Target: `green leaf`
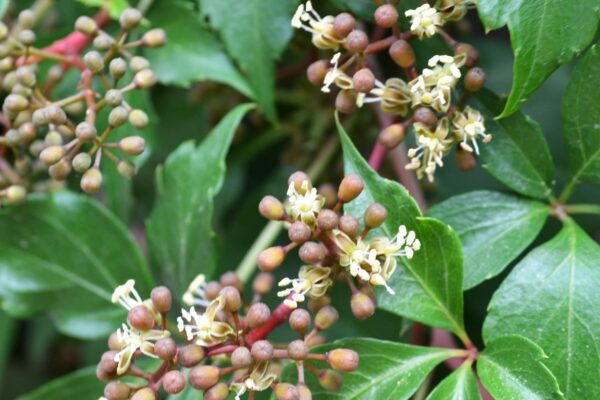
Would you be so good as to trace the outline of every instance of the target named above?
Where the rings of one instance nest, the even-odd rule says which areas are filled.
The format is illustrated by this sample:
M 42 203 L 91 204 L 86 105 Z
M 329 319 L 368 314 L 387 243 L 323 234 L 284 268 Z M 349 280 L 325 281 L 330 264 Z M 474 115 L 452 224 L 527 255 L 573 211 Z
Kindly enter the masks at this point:
M 345 348 L 355 350 L 359 355 L 359 367 L 355 372 L 343 374 L 344 378 L 344 383 L 339 391 L 331 392 L 321 388 L 313 374 L 307 372 L 307 384 L 311 390 L 314 400 L 331 400 L 335 399 L 354 400 L 388 399 L 401 400 L 410 398 L 433 368 L 441 362 L 456 355 L 457 350 L 415 346 L 400 343 L 364 338 L 339 340 L 327 345 L 317 347 L 313 351 L 321 353 L 337 348 Z M 283 380 L 292 381 L 296 369 L 292 362 L 286 369 L 282 377 Z
M 429 210 L 428 215 L 444 222 L 452 227 L 457 233 L 461 240 L 464 257 L 464 276 L 463 285 L 464 289 L 472 288 L 485 280 L 497 275 L 526 248 L 537 236 L 544 224 L 550 211 L 549 206 L 539 202 L 491 191 L 476 191 L 453 197 L 435 206 Z
M 519 112 L 507 118 L 495 121 L 494 117 L 502 108 L 504 102 L 489 90 L 481 90 L 476 95 L 479 104 L 478 108 L 484 117 L 487 131 L 493 135 L 492 141 L 481 148 L 482 159 L 485 167 L 491 174 L 507 186 L 519 193 L 527 196 L 542 199 L 549 199 L 552 195 L 552 188 L 554 184 L 554 168 L 548 145 L 538 124 L 527 116 Z
M 4 17 L 4 15 L 5 15 L 9 5 L 9 0 L 0 0 L 0 18 Z
M 427 398 L 427 400 L 480 400 L 481 397 L 475 376 L 471 368 L 471 362 L 464 362 L 461 366 L 439 383 L 435 389 L 430 394 Z
M 24 316 L 43 311 L 56 312 L 58 329 L 69 335 L 82 338 L 100 338 L 110 333 L 125 315 L 125 310 L 111 303 L 113 288 L 129 279 L 135 279 L 138 291 L 144 295 L 148 295 L 153 282 L 139 248 L 120 221 L 93 199 L 68 192 L 58 192 L 48 196 L 34 196 L 25 204 L 0 210 L 0 295 L 3 301 L 3 309 L 11 315 Z
M 507 22 L 510 33 L 512 47 L 515 54 L 513 87 L 501 115 L 505 117 L 517 111 L 521 105 L 560 65 L 568 63 L 575 56 L 589 45 L 595 35 L 600 13 L 600 5 L 597 0 L 581 0 L 577 1 L 567 0 L 494 0 L 477 2 L 480 16 L 488 28 L 496 28 Z
M 396 234 L 399 226 L 404 225 L 410 230 L 414 230 L 423 247 L 411 260 L 401 259 L 405 266 L 400 264 L 388 283 L 396 291 L 396 295 L 391 295 L 384 291 L 379 292 L 378 301 L 380 307 L 393 313 L 434 326 L 450 330 L 465 339 L 463 322 L 462 273 L 463 275 L 462 254 L 459 238 L 447 225 L 430 218 L 423 218 L 415 202 L 403 187 L 396 183 L 383 178 L 370 168 L 353 144 L 336 116 L 336 121 L 342 144 L 344 157 L 345 173 L 356 173 L 361 176 L 365 183 L 365 188 L 359 197 L 344 207 L 346 211 L 357 216 L 362 216 L 367 207 L 374 202 L 380 203 L 388 209 L 389 216 L 378 232 L 391 238 Z
M 483 384 L 493 397 L 497 399 L 514 399 L 527 400 L 560 399 L 564 398 L 559 389 L 558 383 L 550 370 L 544 365 L 543 360 L 547 358 L 542 349 L 532 341 L 520 336 L 504 336 L 490 341 L 483 352 L 479 355 L 477 363 L 477 371 Z
M 228 113 L 199 146 L 192 141 L 184 142 L 168 158 L 164 166 L 157 170 L 156 177 L 159 197 L 152 213 L 147 222 L 147 234 L 151 258 L 161 275 L 161 281 L 168 285 L 176 294 L 181 295 L 195 276 L 201 272 L 210 277 L 216 268 L 216 261 L 214 234 L 211 227 L 213 206 L 213 199 L 222 186 L 225 172 L 225 158 L 235 131 L 244 115 L 254 107 L 250 103 L 237 107 Z
M 94 400 L 102 396 L 105 383 L 99 380 L 96 376 L 95 371 L 95 366 L 84 368 L 65 376 L 54 380 L 25 395 L 19 397 L 17 400 L 59 400 L 70 399 L 87 400 L 85 399 Z
M 277 119 L 274 101 L 275 75 L 275 62 L 280 56 L 291 37 L 293 32 L 290 22 L 296 7 L 296 1 L 246 0 L 241 2 L 237 0 L 201 0 L 201 11 L 210 19 L 210 24 L 219 32 L 229 53 L 239 63 L 240 67 L 250 81 L 256 100 L 268 118 L 273 121 Z
M 600 183 L 600 93 L 596 90 L 600 83 L 600 51 L 597 44 L 587 51 L 578 63 L 572 74 L 563 102 L 563 130 L 571 165 L 572 181 L 588 181 Z
M 11 361 L 16 330 L 16 321 L 9 316 L 4 311 L 0 310 L 0 394 L 2 391 L 3 386 L 5 383 L 5 373 L 7 365 Z
M 254 97 L 253 92 L 245 78 L 237 70 L 225 53 L 220 42 L 209 32 L 188 3 L 178 2 L 161 2 L 154 6 L 148 16 L 153 26 L 162 28 L 166 31 L 168 40 L 166 45 L 160 48 L 150 49 L 144 53 L 152 65 L 152 69 L 162 83 L 188 87 L 195 81 L 210 80 L 229 85 L 249 97 Z
M 118 19 L 123 10 L 130 6 L 127 0 L 77 0 L 81 3 L 89 7 L 106 7 L 112 19 Z
M 518 264 L 493 296 L 483 330 L 484 338 L 488 341 L 503 335 L 516 334 L 524 336 L 541 346 L 550 358 L 545 362 L 555 375 L 566 398 L 596 398 L 600 384 L 600 318 L 598 314 L 600 307 L 600 270 L 597 262 L 600 258 L 600 246 L 572 221 L 568 221 L 556 237 L 532 251 Z

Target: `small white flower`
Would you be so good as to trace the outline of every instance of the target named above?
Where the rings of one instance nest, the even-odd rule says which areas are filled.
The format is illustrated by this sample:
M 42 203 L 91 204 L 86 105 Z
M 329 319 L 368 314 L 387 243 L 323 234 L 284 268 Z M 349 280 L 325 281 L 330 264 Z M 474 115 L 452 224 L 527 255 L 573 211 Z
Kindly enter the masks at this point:
M 190 284 L 187 289 L 182 298 L 184 303 L 189 306 L 199 306 L 203 308 L 207 308 L 210 303 L 206 298 L 205 294 L 204 289 L 206 285 L 206 279 L 204 274 L 198 274 Z
M 453 127 L 452 131 L 455 136 L 460 142 L 460 146 L 465 150 L 471 152 L 475 149 L 475 154 L 479 154 L 479 150 L 477 142 L 478 136 L 481 137 L 484 143 L 488 143 L 492 137 L 490 134 L 486 134 L 484 119 L 478 111 L 472 108 L 467 106 L 463 112 L 457 111 L 454 115 L 452 123 Z M 473 147 L 467 143 L 470 142 Z
M 329 16 L 321 17 L 313 7 L 311 1 L 308 1 L 304 4 L 300 4 L 297 9 L 291 21 L 291 25 L 295 28 L 304 30 L 312 34 L 312 42 L 317 48 L 324 49 L 338 50 L 341 44 L 346 40 L 338 36 L 333 28 L 333 24 L 335 19 L 333 16 Z
M 331 91 L 330 87 L 334 84 L 341 89 L 353 89 L 353 82 L 351 77 L 350 77 L 338 68 L 339 58 L 340 60 L 341 53 L 334 53 L 334 55 L 330 61 L 332 68 L 328 70 L 325 76 L 323 81 L 323 85 L 321 91 L 325 93 L 330 93 Z
M 125 309 L 129 310 L 135 306 L 143 304 L 143 301 L 138 292 L 134 289 L 135 283 L 134 279 L 129 279 L 126 283 L 117 287 L 114 291 L 112 295 L 112 303 L 120 303 Z
M 316 217 L 322 209 L 325 203 L 325 198 L 318 193 L 317 189 L 312 187 L 308 181 L 303 181 L 301 185 L 300 190 L 296 190 L 296 185 L 292 182 L 289 187 L 287 193 L 288 198 L 287 211 L 292 219 L 303 222 L 309 226 L 314 227 L 316 223 Z
M 405 11 L 406 16 L 411 18 L 411 26 L 410 28 L 411 32 L 418 36 L 419 38 L 428 37 L 435 35 L 443 24 L 442 15 L 437 10 L 426 3 L 415 9 Z
M 332 284 L 330 276 L 331 268 L 309 265 L 311 266 L 305 266 L 300 269 L 298 278 L 293 279 L 287 278 L 282 279 L 278 285 L 282 287 L 291 285 L 293 287 L 282 290 L 276 294 L 280 297 L 290 297 L 283 301 L 290 308 L 297 308 L 298 304 L 304 301 L 306 297 L 315 299 L 324 295 Z
M 409 149 L 408 156 L 412 160 L 406 167 L 406 169 L 416 170 L 418 178 L 422 178 L 426 174 L 429 181 L 433 182 L 435 169 L 443 166 L 443 157 L 449 149 L 453 141 L 447 137 L 449 132 L 449 125 L 448 118 L 445 117 L 439 120 L 434 131 L 426 125 L 421 123 L 415 123 L 413 126 L 417 140 L 417 147 Z
M 246 375 L 245 375 L 241 381 L 230 383 L 230 390 L 236 392 L 235 400 L 240 400 L 242 395 L 248 391 L 263 391 L 269 388 L 273 382 L 277 379 L 277 375 L 268 371 L 269 364 L 266 362 L 256 363 L 250 372 Z
M 224 300 L 222 296 L 218 296 L 209 304 L 204 313 L 198 314 L 192 306 L 189 311 L 182 309 L 181 316 L 177 318 L 177 326 L 180 332 L 185 332 L 188 340 L 195 340 L 196 344 L 203 346 L 215 343 L 221 343 L 228 340 L 231 336 L 235 334 L 235 329 L 227 323 L 216 320 L 217 314 L 224 309 Z
M 114 361 L 118 363 L 117 374 L 120 375 L 124 373 L 128 370 L 135 352 L 139 350 L 144 354 L 150 357 L 158 358 L 154 353 L 154 342 L 170 335 L 169 331 L 155 330 L 142 331 L 134 328 L 129 327 L 125 324 L 123 324 L 121 329 L 117 330 L 117 338 L 120 345 L 120 350 L 115 356 Z

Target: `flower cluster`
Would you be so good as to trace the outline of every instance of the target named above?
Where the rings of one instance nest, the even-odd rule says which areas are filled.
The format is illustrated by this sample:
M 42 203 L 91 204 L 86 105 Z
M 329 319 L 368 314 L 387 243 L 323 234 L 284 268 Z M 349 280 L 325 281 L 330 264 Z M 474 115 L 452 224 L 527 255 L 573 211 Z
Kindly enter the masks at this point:
M 436 168 L 443 166 L 443 159 L 455 145 L 460 168 L 468 170 L 476 164 L 475 155 L 479 154 L 478 139 L 486 143 L 491 140 L 491 134 L 487 133 L 482 115 L 477 110 L 464 105 L 469 95 L 482 87 L 486 76 L 481 68 L 475 67 L 478 57 L 477 51 L 470 45 L 458 42 L 442 29 L 446 22 L 463 18 L 472 0 L 438 0 L 433 8 L 428 2 L 404 14 L 410 19 L 410 31 L 400 32 L 398 24 L 399 16 L 395 7 L 385 4 L 377 8 L 374 15 L 376 24 L 383 28 L 391 29 L 392 36 L 370 43 L 366 33 L 357 28 L 354 18 L 349 13 L 341 13 L 336 16 L 319 17 L 310 3 L 300 6 L 291 25 L 312 32 L 313 44 L 320 49 L 335 51 L 330 61 L 320 60 L 310 65 L 307 71 L 309 81 L 320 86 L 323 92 L 328 93 L 336 86 L 339 90 L 334 104 L 339 112 L 348 113 L 367 104 L 378 104 L 382 112 L 393 116 L 395 124 L 381 132 L 378 141 L 387 148 L 394 148 L 404 141 L 408 127 L 413 127 L 416 146 L 407 152 L 411 161 L 405 168 L 414 170 L 419 178 L 426 177 L 433 182 Z M 409 41 L 417 39 L 426 39 L 439 33 L 453 51 L 455 55 L 433 55 L 419 74 L 416 67 L 417 59 Z M 406 77 L 393 77 L 378 80 L 364 57 L 386 49 L 394 63 L 403 69 Z M 331 39 L 326 42 L 320 38 L 325 36 Z M 303 21 L 313 26 L 310 30 Z
M 104 156 L 115 162 L 118 172 L 127 177 L 134 176 L 136 169 L 130 157 L 139 155 L 144 151 L 145 143 L 142 136 L 130 136 L 111 141 L 115 131 L 127 124 L 139 130 L 144 129 L 149 123 L 148 115 L 127 101 L 130 92 L 150 88 L 157 81 L 148 60 L 132 53 L 138 47 L 154 48 L 164 45 L 166 37 L 162 29 L 149 30 L 138 39 L 127 40 L 143 19 L 138 9 L 125 9 L 119 19 L 121 30 L 114 38 L 101 28 L 111 22 L 105 10 L 101 12 L 94 19 L 84 16 L 77 19 L 74 33 L 45 48 L 35 48 L 36 37 L 33 28 L 35 17 L 32 11 L 24 10 L 10 29 L 0 22 L 0 73 L 4 90 L 9 91 L 3 102 L 1 123 L 5 126 L 5 133 L 0 138 L 0 152 L 3 158 L 0 176 L 0 196 L 6 203 L 15 203 L 24 200 L 27 191 L 44 191 L 63 186 L 64 182 L 73 170 L 81 176 L 80 183 L 83 190 L 89 193 L 97 192 L 102 186 L 101 162 Z M 62 82 L 69 68 L 79 71 L 79 82 L 71 95 L 59 97 L 55 90 Z M 50 61 L 56 64 L 47 71 L 37 66 L 43 61 Z M 94 48 L 80 56 L 90 42 Z

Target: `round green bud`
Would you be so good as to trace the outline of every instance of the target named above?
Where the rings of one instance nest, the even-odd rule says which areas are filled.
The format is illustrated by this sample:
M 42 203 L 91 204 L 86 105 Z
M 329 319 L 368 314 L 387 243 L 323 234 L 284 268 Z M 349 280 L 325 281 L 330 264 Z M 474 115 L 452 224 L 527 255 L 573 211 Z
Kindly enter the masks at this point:
M 131 397 L 131 400 L 157 400 L 156 393 L 149 388 L 146 387 L 139 390 Z
M 13 67 L 14 63 L 14 59 L 11 57 L 10 56 L 0 59 L 0 72 L 6 72 L 10 71 Z
M 241 308 L 242 304 L 241 297 L 240 293 L 238 289 L 232 286 L 227 286 L 222 288 L 220 292 L 220 296 L 222 296 L 224 300 L 224 309 L 232 313 L 237 311 Z
M 46 145 L 43 140 L 35 140 L 30 144 L 29 148 L 29 152 L 35 157 L 39 157 L 39 156 L 44 149 L 45 149 Z
M 134 8 L 127 8 L 120 14 L 119 21 L 122 28 L 127 31 L 132 29 L 136 27 L 140 22 L 142 18 L 142 15 L 140 11 Z
M 150 68 L 150 65 L 149 61 L 145 58 L 140 56 L 134 56 L 134 58 L 133 56 L 129 62 L 130 66 L 130 68 L 136 73 L 142 71 L 142 70 Z
M 258 257 L 257 262 L 258 265 L 261 270 L 267 272 L 271 272 L 280 266 L 283 261 L 285 257 L 285 253 L 282 246 L 275 246 L 266 249 L 261 252 Z
M 302 340 L 296 340 L 291 342 L 290 342 L 287 349 L 289 357 L 294 360 L 298 361 L 303 360 L 307 357 L 309 349 L 305 342 Z
M 233 367 L 240 368 L 244 368 L 249 366 L 252 362 L 252 357 L 249 349 L 245 347 L 241 346 L 234 350 L 231 356 L 231 362 Z
M 294 385 L 287 383 L 277 383 L 274 389 L 274 393 L 278 400 L 299 400 L 299 394 L 297 389 Z
M 204 392 L 204 400 L 226 400 L 229 395 L 229 389 L 227 384 L 220 382 Z
M 175 342 L 172 338 L 166 337 L 168 338 L 164 338 L 157 340 L 154 347 L 154 351 L 157 356 L 163 360 L 167 361 L 171 361 L 176 356 L 177 352 L 177 346 Z
M 27 194 L 26 190 L 23 186 L 17 185 L 12 185 L 7 188 L 4 191 L 5 202 L 8 204 L 18 204 L 24 202 L 26 198 Z
M 2 81 L 2 85 L 5 90 L 9 91 L 13 90 L 12 89 L 19 81 L 17 77 L 16 71 L 9 71 L 4 77 Z
M 22 143 L 25 144 L 32 142 L 37 136 L 37 130 L 32 122 L 25 122 L 19 127 L 19 131 Z
M 55 180 L 60 181 L 65 180 L 71 171 L 71 164 L 65 159 L 63 159 L 51 166 L 50 166 L 48 171 L 50 176 Z
M 358 367 L 359 359 L 358 353 L 352 350 L 346 349 L 334 349 L 326 354 L 326 360 L 333 369 L 346 372 L 350 372 L 354 371 Z
M 130 136 L 124 138 L 120 140 L 118 144 L 120 149 L 126 153 L 130 155 L 138 155 L 142 154 L 145 148 L 145 141 L 143 137 L 137 136 Z
M 157 29 L 153 29 L 147 32 L 143 35 L 142 40 L 145 46 L 152 48 L 163 46 L 167 41 L 165 30 L 158 28 Z
M 375 228 L 379 226 L 384 222 L 387 217 L 388 213 L 386 208 L 382 205 L 378 203 L 374 203 L 369 206 L 365 212 L 364 218 L 365 226 L 370 229 Z
M 25 86 L 28 87 L 32 87 L 36 85 L 36 77 L 35 73 L 31 68 L 25 67 L 20 67 L 20 68 L 16 70 L 16 76 L 19 82 Z
M 118 79 L 122 77 L 125 73 L 127 69 L 127 63 L 121 58 L 115 58 L 110 62 L 109 67 L 109 71 L 113 78 Z
M 36 126 L 40 126 L 47 125 L 49 121 L 48 120 L 47 110 L 46 108 L 42 108 L 34 111 L 32 115 L 32 121 Z
M 49 146 L 42 151 L 40 155 L 40 159 L 45 165 L 50 166 L 56 163 L 63 158 L 65 154 L 65 149 L 61 146 Z
M 26 10 L 21 11 L 18 16 L 18 23 L 20 28 L 23 29 L 30 29 L 33 27 L 35 20 L 35 16 L 32 10 L 28 9 L 24 9 Z
M 178 362 L 182 367 L 190 368 L 196 365 L 204 360 L 206 356 L 206 352 L 204 348 L 200 346 L 194 344 L 189 344 L 179 349 L 178 355 Z
M 74 170 L 80 173 L 87 171 L 90 167 L 92 163 L 92 161 L 91 156 L 87 153 L 83 152 L 78 154 L 73 158 L 72 162 L 72 166 Z
M 220 369 L 216 366 L 210 365 L 194 367 L 190 372 L 189 377 L 190 384 L 197 390 L 204 390 L 208 389 L 218 383 L 220 378 Z
M 329 305 L 321 308 L 317 313 L 315 317 L 315 326 L 320 330 L 326 330 L 332 327 L 336 323 L 339 318 L 339 315 L 336 309 L 333 306 Z
M 349 215 L 345 215 L 340 217 L 339 224 L 339 229 L 348 235 L 348 236 L 353 237 L 357 235 L 360 228 L 360 224 L 358 219 L 354 216 Z
M 361 177 L 357 174 L 352 173 L 344 177 L 338 189 L 338 199 L 343 202 L 349 202 L 355 199 L 362 191 L 364 187 L 364 183 Z
M 97 33 L 98 27 L 95 21 L 91 18 L 87 16 L 81 16 L 77 18 L 74 26 L 76 30 L 84 34 L 89 35 L 94 35 Z
M 8 35 L 9 31 L 8 27 L 2 22 L 0 22 L 0 41 L 2 41 L 6 39 Z
M 103 70 L 104 66 L 104 62 L 102 57 L 99 52 L 95 51 L 90 51 L 84 55 L 83 60 L 86 67 L 93 73 L 97 73 Z
M 149 69 L 144 69 L 136 73 L 134 77 L 134 83 L 138 88 L 142 89 L 146 89 L 151 87 L 155 84 L 157 79 L 154 73 Z
M 269 319 L 271 315 L 271 312 L 269 308 L 266 304 L 258 302 L 253 304 L 248 310 L 246 314 L 246 319 L 248 326 L 252 329 L 264 325 Z
M 175 370 L 167 372 L 163 377 L 162 380 L 162 386 L 165 391 L 170 394 L 176 394 L 181 392 L 185 387 L 186 383 L 184 375 L 180 371 Z
M 325 389 L 329 391 L 338 391 L 341 387 L 343 383 L 343 378 L 340 374 L 332 370 L 326 369 L 319 372 L 319 384 Z
M 75 131 L 77 137 L 80 141 L 85 142 L 90 142 L 95 140 L 97 136 L 97 131 L 95 126 L 85 121 L 78 124 Z
M 83 175 L 81 179 L 80 184 L 81 188 L 87 193 L 95 193 L 99 191 L 102 185 L 102 174 L 99 169 L 94 167 L 86 171 Z
M 269 341 L 265 340 L 259 340 L 252 345 L 251 350 L 251 354 L 253 358 L 259 362 L 263 362 L 268 361 L 273 357 L 274 350 L 273 346 Z
M 24 96 L 17 94 L 10 94 L 5 98 L 3 106 L 7 111 L 16 113 L 25 110 L 29 105 L 29 101 Z
M 143 111 L 139 109 L 133 109 L 129 114 L 129 121 L 131 125 L 137 129 L 144 129 L 148 125 L 149 121 L 148 115 Z
M 367 295 L 361 292 L 357 292 L 356 294 L 352 295 L 351 300 L 351 309 L 353 314 L 357 319 L 362 320 L 366 319 L 370 317 L 374 314 L 375 310 L 375 304 L 373 300 Z
M 278 199 L 273 196 L 268 195 L 268 196 L 263 197 L 259 204 L 259 211 L 261 215 L 270 220 L 281 220 L 285 218 L 285 210 L 283 205 Z
M 170 290 L 165 286 L 159 286 L 154 288 L 151 292 L 151 296 L 150 296 L 156 310 L 161 313 L 166 313 L 171 309 L 172 303 L 172 295 Z
M 63 144 L 63 140 L 62 135 L 58 132 L 54 130 L 50 130 L 46 135 L 44 140 L 47 145 L 50 146 L 60 146 Z
M 295 386 L 297 387 L 299 395 L 299 400 L 312 400 L 312 395 L 311 391 L 306 384 L 300 383 L 299 384 Z
M 117 106 L 119 107 L 116 107 L 110 112 L 108 120 L 110 125 L 114 128 L 118 127 L 122 125 L 127 121 L 128 117 L 128 110 L 121 106 Z
M 35 32 L 29 29 L 25 29 L 18 32 L 17 36 L 17 40 L 27 47 L 33 45 L 36 39 L 36 35 Z
M 105 34 L 100 34 L 94 38 L 93 42 L 93 46 L 96 50 L 101 51 L 106 51 L 110 49 L 114 44 L 115 43 L 113 39 L 109 36 Z
M 13 147 L 17 145 L 21 142 L 21 136 L 20 132 L 16 129 L 11 129 L 6 132 L 6 133 L 4 137 L 8 145 Z
M 109 106 L 114 107 L 121 105 L 123 101 L 123 95 L 120 89 L 111 89 L 106 92 L 104 99 Z
M 49 105 L 46 109 L 48 120 L 51 124 L 57 125 L 61 125 L 65 123 L 66 123 L 67 119 L 66 113 L 59 107 L 55 105 Z
M 311 322 L 310 314 L 304 309 L 297 308 L 290 314 L 289 321 L 290 327 L 296 332 L 302 335 L 309 329 Z
M 392 124 L 381 131 L 378 137 L 378 142 L 388 149 L 392 149 L 398 146 L 404 140 L 405 136 L 405 127 L 401 124 Z
M 314 242 L 305 242 L 300 248 L 298 253 L 300 259 L 304 262 L 308 264 L 316 264 L 323 260 L 327 254 L 327 250 L 322 244 Z
M 117 164 L 117 169 L 120 175 L 121 175 L 126 178 L 132 178 L 137 173 L 136 168 L 131 162 L 124 160 L 120 160 Z
M 107 384 L 104 389 L 104 397 L 108 400 L 123 400 L 128 399 L 131 391 L 130 387 L 126 384 L 118 381 L 114 381 Z

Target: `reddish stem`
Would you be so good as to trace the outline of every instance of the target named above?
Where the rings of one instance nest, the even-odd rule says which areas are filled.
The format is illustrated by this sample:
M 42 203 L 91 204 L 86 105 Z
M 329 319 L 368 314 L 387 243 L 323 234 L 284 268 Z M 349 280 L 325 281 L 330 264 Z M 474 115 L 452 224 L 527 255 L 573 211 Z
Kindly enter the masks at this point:
M 269 333 L 288 319 L 293 310 L 283 303 L 282 302 L 275 310 L 271 315 L 268 321 L 263 325 L 259 327 L 252 329 L 246 336 L 245 340 L 247 345 L 250 346 L 254 343 L 259 340 L 265 339 Z
M 383 145 L 378 142 L 377 141 L 374 147 L 369 158 L 368 164 L 375 170 L 379 170 L 383 162 L 383 160 L 386 154 L 386 149 Z
M 227 354 L 231 353 L 236 350 L 239 346 L 237 345 L 229 344 L 231 345 L 226 345 L 210 351 L 208 352 L 207 356 L 211 357 L 217 355 L 223 354 Z

